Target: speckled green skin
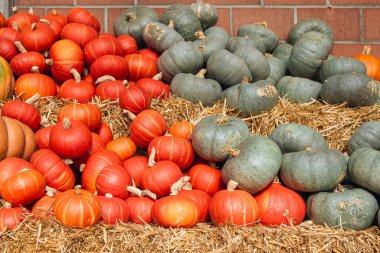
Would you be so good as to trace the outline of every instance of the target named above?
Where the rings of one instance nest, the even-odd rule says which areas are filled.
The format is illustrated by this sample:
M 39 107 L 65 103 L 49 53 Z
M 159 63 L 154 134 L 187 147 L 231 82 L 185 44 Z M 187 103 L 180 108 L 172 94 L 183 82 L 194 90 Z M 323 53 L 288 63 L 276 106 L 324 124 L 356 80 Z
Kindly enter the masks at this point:
M 172 94 L 176 96 L 185 98 L 193 103 L 197 104 L 201 102 L 203 106 L 210 106 L 214 104 L 220 98 L 222 91 L 221 85 L 215 80 L 202 78 L 192 74 L 178 73 L 173 79 L 170 84 L 170 89 Z
M 291 74 L 298 77 L 311 78 L 315 75 L 322 64 L 324 59 L 326 59 L 333 45 L 333 40 L 326 35 L 322 33 L 312 31 L 304 34 L 297 42 L 294 46 L 290 55 L 288 63 L 288 68 Z
M 239 118 L 228 116 L 228 120 L 222 123 L 218 123 L 218 119 L 223 118 L 223 115 L 209 115 L 198 122 L 193 130 L 191 138 L 194 151 L 202 158 L 208 161 L 223 162 L 228 158 L 230 149 L 235 149 L 243 140 L 249 137 L 249 130 L 245 122 Z
M 332 30 L 328 24 L 324 21 L 319 19 L 313 18 L 309 18 L 311 19 L 305 19 L 299 22 L 290 29 L 288 34 L 287 41 L 289 44 L 294 45 L 298 40 L 300 38 L 306 33 L 312 31 L 319 32 L 324 34 L 328 37 L 332 39 L 333 39 L 333 34 Z
M 275 33 L 270 29 L 261 25 L 251 24 L 245 24 L 247 25 L 242 25 L 238 28 L 237 35 L 238 36 L 242 37 L 247 36 L 252 38 L 257 37 L 261 37 L 263 40 L 266 50 L 266 52 L 272 52 L 276 47 L 279 42 L 279 39 L 276 33 Z
M 203 58 L 202 54 L 198 48 L 191 42 L 178 42 L 172 46 L 160 55 L 158 62 L 158 69 L 163 75 L 163 79 L 165 82 L 170 83 L 174 76 L 179 73 L 190 73 L 195 74 L 201 69 L 203 62 Z
M 278 101 L 278 93 L 274 85 L 266 80 L 261 80 L 254 83 L 242 83 L 231 87 L 223 91 L 221 97 L 223 99 L 227 99 L 227 103 L 229 107 L 238 107 L 241 115 L 244 116 L 257 115 L 265 111 L 269 111 L 277 105 Z
M 263 189 L 271 183 L 278 173 L 282 159 L 282 155 L 280 149 L 273 141 L 266 137 L 260 136 L 252 136 L 248 138 L 237 147 L 239 154 L 235 156 L 231 155 L 225 163 L 222 169 L 222 177 L 225 184 L 231 180 L 238 182 L 238 188 L 239 188 L 253 194 Z
M 152 22 L 148 24 L 147 24 L 144 30 L 143 34 L 143 38 L 148 47 L 149 47 L 160 53 L 164 52 L 167 49 L 174 44 L 178 42 L 184 41 L 184 39 L 180 34 L 170 27 L 164 24 L 157 22 Z
M 231 37 L 226 45 L 226 49 L 231 52 L 233 53 L 240 47 L 246 47 L 255 48 L 264 54 L 266 49 L 264 44 L 261 38 L 241 37 Z
M 258 50 L 257 49 L 245 46 L 241 46 L 233 53 L 243 59 L 246 63 L 249 69 L 253 79 L 252 81 L 255 82 L 260 80 L 264 80 L 268 78 L 270 73 L 270 66 L 264 55 Z
M 377 84 L 368 75 L 359 73 L 345 73 L 347 74 L 335 75 L 330 77 L 325 80 L 322 85 L 321 94 L 321 98 L 328 103 L 333 104 L 338 104 L 346 102 L 348 107 L 369 106 L 375 104 L 379 96 L 379 92 Z
M 295 103 L 305 103 L 310 102 L 314 99 L 319 99 L 320 95 L 322 84 L 318 82 L 305 78 L 285 76 L 279 80 L 276 85 L 277 91 L 278 89 L 280 97 L 285 97 L 291 101 Z
M 241 58 L 224 49 L 218 51 L 213 53 L 210 57 L 207 63 L 208 77 L 217 81 L 224 87 L 230 87 L 234 85 L 239 84 L 245 77 L 252 78 L 251 74 L 244 60 Z
M 362 147 L 368 147 L 373 149 L 380 150 L 380 121 L 370 121 L 362 124 L 352 135 L 348 145 L 348 150 L 351 155 L 355 150 L 356 150 Z
M 310 196 L 307 200 L 307 217 L 313 221 L 313 223 L 322 225 L 325 224 L 331 227 L 343 225 L 341 226 L 343 227 L 355 230 L 362 230 L 371 226 L 379 208 L 376 198 L 372 194 L 361 188 L 355 188 L 351 190 L 346 188 L 343 192 L 321 192 Z
M 224 43 L 227 44 L 229 40 L 229 35 L 225 29 L 221 27 L 217 26 L 213 26 L 204 31 L 204 35 L 207 37 L 218 38 L 219 40 L 223 40 Z
M 283 153 L 288 153 L 295 152 L 304 151 L 306 147 L 314 149 L 327 149 L 328 147 L 327 141 L 325 139 L 321 134 L 312 128 L 302 124 L 292 123 L 286 124 L 281 124 L 276 127 L 269 136 L 279 147 Z
M 218 39 L 220 38 L 211 37 L 207 37 L 204 39 L 200 39 L 193 41 L 194 45 L 196 45 L 200 50 L 203 56 L 203 66 L 206 67 L 207 65 L 208 60 L 213 53 L 225 48 L 226 45 L 225 41 Z
M 143 48 L 147 46 L 146 45 L 143 39 L 143 32 L 146 25 L 151 22 L 158 22 L 159 18 L 155 11 L 151 8 L 146 6 L 135 6 L 130 8 L 116 19 L 114 24 L 114 28 L 115 36 L 119 36 L 125 34 L 131 35 L 136 41 L 139 48 Z M 131 16 L 137 17 L 134 20 L 128 17 Z
M 350 157 L 348 161 L 348 170 L 347 170 L 349 178 L 356 184 L 375 193 L 380 196 L 380 151 L 365 147 L 363 147 L 356 150 Z
M 272 55 L 277 58 L 283 62 L 286 68 L 287 68 L 289 59 L 293 46 L 287 43 L 280 43 L 282 44 L 278 44 L 274 51 Z
M 339 74 L 352 73 L 359 73 L 366 74 L 367 68 L 366 70 L 366 65 L 362 62 L 354 58 L 344 57 L 338 57 L 340 58 L 335 58 L 327 61 L 322 64 L 320 71 L 320 77 L 322 81 L 323 81 L 330 77 L 331 76 Z
M 270 68 L 270 74 L 267 79 L 269 81 L 274 85 L 283 77 L 284 77 L 286 72 L 286 68 L 283 62 L 277 58 L 272 56 L 273 55 L 266 54 L 266 59 L 269 64 Z
M 324 149 L 322 150 L 302 151 L 284 154 L 279 176 L 284 185 L 296 191 L 305 192 L 315 192 L 331 190 L 337 186 L 344 178 L 347 168 L 347 162 L 343 153 L 333 149 Z
M 194 3 L 190 5 L 191 8 L 199 20 L 201 24 L 203 30 L 205 30 L 210 27 L 214 26 L 217 23 L 218 19 L 218 13 L 217 8 L 209 3 L 205 3 L 202 2 L 198 3 Z

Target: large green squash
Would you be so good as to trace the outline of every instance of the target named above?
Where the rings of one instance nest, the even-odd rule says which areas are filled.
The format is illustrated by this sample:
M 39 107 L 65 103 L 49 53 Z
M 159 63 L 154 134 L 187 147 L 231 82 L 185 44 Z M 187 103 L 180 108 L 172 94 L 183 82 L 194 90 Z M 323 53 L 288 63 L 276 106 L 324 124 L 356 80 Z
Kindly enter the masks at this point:
M 364 189 L 358 188 L 349 189 L 348 187 L 340 187 L 333 192 L 321 192 L 310 196 L 307 200 L 307 216 L 314 224 L 325 225 L 325 224 L 330 227 L 337 227 L 341 226 L 345 228 L 356 230 L 363 230 L 370 227 L 373 223 L 379 207 L 376 198 L 370 193 Z
M 380 93 L 379 91 L 379 96 L 377 101 L 376 104 L 380 105 Z M 378 89 L 380 92 L 380 82 L 378 81 L 376 81 L 377 87 L 378 85 Z
M 277 58 L 272 56 L 271 54 L 265 54 L 266 59 L 269 64 L 270 68 L 270 74 L 267 79 L 270 82 L 274 85 L 284 76 L 285 76 L 286 70 L 286 68 L 283 62 Z
M 197 39 L 196 34 L 197 32 L 202 31 L 201 24 L 192 9 L 188 6 L 181 4 L 176 4 L 168 7 L 164 12 L 161 17 L 161 22 L 169 26 L 170 21 L 173 21 L 174 25 L 174 29 L 187 41 L 193 41 Z
M 324 34 L 333 41 L 333 33 L 331 27 L 324 21 L 319 19 L 313 18 L 308 19 L 302 20 L 292 27 L 289 31 L 287 39 L 287 43 L 293 45 L 305 34 L 311 31 L 319 32 L 320 33 Z
M 320 70 L 320 77 L 322 81 L 323 81 L 330 77 L 331 76 L 339 74 L 354 73 L 359 73 L 366 74 L 367 72 L 366 65 L 360 61 L 354 58 L 344 57 L 340 57 L 338 58 L 334 58 L 323 63 Z
M 281 124 L 276 127 L 269 136 L 279 147 L 283 153 L 287 153 L 303 151 L 307 147 L 314 149 L 327 149 L 328 147 L 327 141 L 325 139 L 319 132 L 308 126 L 303 124 L 291 123 Z
M 207 64 L 208 60 L 212 53 L 213 53 L 222 49 L 225 49 L 227 43 L 229 39 L 228 38 L 228 34 L 221 28 L 217 28 L 211 27 L 206 31 L 213 30 L 207 34 L 211 34 L 206 36 L 206 35 L 202 33 L 199 35 L 197 40 L 193 41 L 194 44 L 199 48 L 202 53 L 203 57 L 203 66 L 207 66 Z
M 217 26 L 213 26 L 204 31 L 204 36 L 209 37 L 215 38 L 219 38 L 219 40 L 222 40 L 225 45 L 229 42 L 229 35 L 226 30 L 221 27 Z
M 297 152 L 287 153 L 283 155 L 283 160 L 279 174 L 280 178 L 284 185 L 294 190 L 302 192 L 312 192 L 325 191 L 333 189 L 344 179 L 347 167 L 347 161 L 344 155 L 337 150 L 331 149 L 325 149 L 315 150 L 308 148 L 306 150 Z
M 241 82 L 245 78 L 252 79 L 251 74 L 244 60 L 243 59 L 224 49 L 222 49 L 213 53 L 209 58 L 207 64 L 208 76 L 213 79 L 219 82 L 223 87 L 229 87 L 237 84 Z
M 374 105 L 379 97 L 379 92 L 378 87 L 375 81 L 370 77 L 366 74 L 356 73 L 346 73 L 348 74 L 335 75 L 328 78 L 323 82 L 321 92 L 321 98 L 328 103 L 333 104 L 338 104 L 346 102 L 348 107 L 367 106 Z
M 260 80 L 264 80 L 268 78 L 271 70 L 268 62 L 265 57 L 260 51 L 255 48 L 250 47 L 246 46 L 241 46 L 233 53 L 238 56 L 244 60 L 249 69 L 253 79 L 252 81 L 255 82 Z
M 362 147 L 366 147 L 378 150 L 380 151 L 380 121 L 370 121 L 362 124 L 353 134 L 350 139 L 348 146 L 348 150 L 351 155 L 355 150 L 356 150 Z
M 222 168 L 222 178 L 225 183 L 229 182 L 229 180 L 233 180 L 237 182 L 239 188 L 253 194 L 260 191 L 270 184 L 276 176 L 280 168 L 282 157 L 281 151 L 277 145 L 273 141 L 266 137 L 260 136 L 251 136 L 242 142 L 231 154 L 228 159 L 224 164 Z
M 159 71 L 162 72 L 164 81 L 169 83 L 177 73 L 191 73 L 196 74 L 201 68 L 203 64 L 203 58 L 202 54 L 198 48 L 191 42 L 178 42 L 169 48 L 164 52 L 160 55 L 157 66 Z
M 199 20 L 201 24 L 202 29 L 205 30 L 213 26 L 217 23 L 218 19 L 218 15 L 217 8 L 211 4 L 200 1 L 201 2 L 194 3 L 190 5 L 191 8 Z
M 278 44 L 274 51 L 272 55 L 277 58 L 283 62 L 286 68 L 287 68 L 289 59 L 293 46 L 287 43 L 281 43 L 279 44 Z
M 248 127 L 244 121 L 236 117 L 221 115 L 208 115 L 197 123 L 192 133 L 191 139 L 194 150 L 200 157 L 208 161 L 223 162 L 227 159 L 231 151 L 235 148 L 250 135 Z
M 211 106 L 220 98 L 222 91 L 221 85 L 216 81 L 212 79 L 205 79 L 203 75 L 207 72 L 203 68 L 197 75 L 181 73 L 178 73 L 173 79 L 170 84 L 170 89 L 172 94 L 179 97 L 182 97 L 196 104 L 201 102 L 203 106 Z
M 184 38 L 170 26 L 172 25 L 170 23 L 169 26 L 158 22 L 152 22 L 148 24 L 147 24 L 143 32 L 143 38 L 148 47 L 149 47 L 160 53 L 164 52 L 167 49 L 174 44 L 178 42 L 184 41 Z
M 226 46 L 226 49 L 232 53 L 233 53 L 240 47 L 246 47 L 255 48 L 264 54 L 266 49 L 265 50 L 265 45 L 262 40 L 261 38 L 241 37 L 231 37 L 229 40 L 229 41 Z
M 318 32 L 311 31 L 304 34 L 296 43 L 293 48 L 289 58 L 288 67 L 290 73 L 294 76 L 309 78 L 311 78 L 315 75 L 322 64 L 324 59 L 326 59 L 333 45 L 333 40 L 325 34 Z
M 145 6 L 135 6 L 130 8 L 116 19 L 114 25 L 114 30 L 115 36 L 119 36 L 125 34 L 130 35 L 135 38 L 139 48 L 142 48 L 146 46 L 143 37 L 143 32 L 146 25 L 151 22 L 158 22 L 159 18 L 156 12 L 152 8 Z
M 238 28 L 237 35 L 238 36 L 242 37 L 247 36 L 253 38 L 257 37 L 261 37 L 262 38 L 265 45 L 266 51 L 267 52 L 272 52 L 276 47 L 279 41 L 277 34 L 267 27 L 267 23 L 265 22 L 261 22 L 263 23 L 249 24 L 242 25 Z
M 363 147 L 356 150 L 350 157 L 348 161 L 348 170 L 347 170 L 349 178 L 356 184 L 375 193 L 380 196 L 380 151 L 376 150 L 367 147 Z
M 257 115 L 265 111 L 269 111 L 277 105 L 278 99 L 278 93 L 274 85 L 266 80 L 263 80 L 252 83 L 244 82 L 224 90 L 221 96 L 222 99 L 227 99 L 227 105 L 230 107 L 238 107 L 239 111 L 242 116 L 246 116 Z
M 276 87 L 281 97 L 285 97 L 292 102 L 297 103 L 307 103 L 319 98 L 321 90 L 322 84 L 318 82 L 305 78 L 295 77 L 289 76 L 285 76 L 277 82 Z

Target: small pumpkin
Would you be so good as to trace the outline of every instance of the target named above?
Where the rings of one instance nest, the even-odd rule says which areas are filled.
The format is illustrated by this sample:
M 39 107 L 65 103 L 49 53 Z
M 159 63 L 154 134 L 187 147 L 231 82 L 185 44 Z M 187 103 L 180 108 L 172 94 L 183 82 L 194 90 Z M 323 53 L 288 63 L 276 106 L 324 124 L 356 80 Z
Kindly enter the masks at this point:
M 4 232 L 8 229 L 16 229 L 23 220 L 28 216 L 24 215 L 28 213 L 27 209 L 20 207 L 12 207 L 12 205 L 8 203 L 4 203 L 6 204 L 1 208 L 0 209 L 0 232 Z
M 204 164 L 197 164 L 192 166 L 187 174 L 190 178 L 190 183 L 194 189 L 202 190 L 212 196 L 219 191 L 225 189 L 226 187 L 223 181 L 221 171 L 218 169 L 208 165 Z
M 84 80 L 82 80 L 80 75 L 78 71 L 74 68 L 69 72 L 73 74 L 74 78 L 75 79 L 70 79 L 65 81 L 60 87 L 59 92 L 59 97 L 65 99 L 78 101 L 76 102 L 80 103 L 85 103 L 91 101 L 92 98 L 95 94 L 95 89 L 91 82 Z
M 56 196 L 60 194 L 60 192 L 58 192 L 54 189 L 49 187 L 46 187 L 46 194 L 37 201 L 34 204 L 31 211 L 37 218 L 42 217 L 54 218 L 54 205 L 56 200 Z
M 192 133 L 193 130 L 195 126 L 193 123 L 186 121 L 182 121 L 175 123 L 169 128 L 168 133 L 176 137 L 183 138 L 190 140 Z
M 99 108 L 96 104 L 68 104 L 60 108 L 57 116 L 59 121 L 62 121 L 65 117 L 71 120 L 75 120 L 80 121 L 86 125 L 90 130 L 93 130 L 99 127 L 101 123 L 102 116 L 101 112 Z
M 124 56 L 123 50 L 122 47 L 117 39 L 113 37 L 99 37 L 93 39 L 87 43 L 86 44 L 83 49 L 84 53 L 85 63 L 86 61 L 87 66 L 91 66 L 94 61 L 98 58 L 104 55 L 113 55 Z
M 375 57 L 376 56 L 371 55 L 371 46 L 369 45 L 365 45 L 362 54 L 354 55 L 353 58 L 354 58 L 361 61 L 362 62 L 366 65 L 367 71 L 366 73 L 372 78 L 378 81 L 380 80 L 380 62 L 379 58 Z
M 156 199 L 156 195 L 148 190 L 143 190 L 142 192 L 139 188 L 129 186 L 127 189 L 130 192 L 134 194 L 125 201 L 128 206 L 130 217 L 130 221 L 134 223 L 143 224 L 150 224 L 152 221 L 152 209 Z
M 100 136 L 100 137 L 105 145 L 111 141 L 112 141 L 113 137 L 113 134 L 111 129 L 106 123 L 102 121 L 98 127 L 94 130 L 93 131 Z
M 12 58 L 11 62 L 10 63 L 12 70 L 16 76 L 20 76 L 27 73 L 31 73 L 31 70 L 33 66 L 37 66 L 40 72 L 44 74 L 46 65 L 44 56 L 41 53 L 32 51 L 30 52 L 27 51 L 20 41 L 13 42 L 21 53 Z
M 351 73 L 359 73 L 366 74 L 367 70 L 366 65 L 362 62 L 354 58 L 346 57 L 338 57 L 340 58 L 335 58 L 327 61 L 322 64 L 320 71 L 320 76 L 322 81 L 323 81 L 330 77 L 334 75 L 340 74 Z
M 96 80 L 100 77 L 104 76 L 105 75 L 110 75 L 114 77 L 115 79 L 120 80 L 125 80 L 127 79 L 129 74 L 129 70 L 128 65 L 126 61 L 122 56 L 112 55 L 103 55 L 95 60 L 91 66 L 90 71 L 91 76 Z
M 86 25 L 91 27 L 97 31 L 99 33 L 101 28 L 100 23 L 96 17 L 89 11 L 83 8 L 77 7 L 74 8 L 70 9 L 70 10 L 67 15 L 67 23 L 77 23 Z
M 142 175 L 145 170 L 149 168 L 148 163 L 148 158 L 145 156 L 134 156 L 123 161 L 123 164 L 122 164 L 124 168 L 131 177 L 136 187 L 140 187 L 140 183 Z
M 151 78 L 157 74 L 157 64 L 147 56 L 139 54 L 129 54 L 124 57 L 128 67 L 128 80 L 135 81 L 135 82 L 143 78 Z
M 367 121 L 369 122 L 365 122 L 357 128 L 351 137 L 348 144 L 348 150 L 351 155 L 355 150 L 356 150 L 362 147 L 366 147 L 374 149 L 380 151 L 380 121 Z
M 121 108 L 130 112 L 134 114 L 138 114 L 143 111 L 149 109 L 151 105 L 151 98 L 143 88 L 136 86 L 132 86 L 125 88 L 120 94 L 119 99 L 119 103 Z
M 314 101 L 312 100 L 317 100 L 320 96 L 322 85 L 321 83 L 305 78 L 287 76 L 283 76 L 276 84 L 276 88 L 278 91 L 280 97 L 286 97 L 290 101 L 294 103 L 306 103 Z
M 170 86 L 161 81 L 162 75 L 162 73 L 157 74 L 151 78 L 143 78 L 141 79 L 136 82 L 136 86 L 143 88 L 148 95 L 153 98 L 161 99 L 168 98 L 170 95 Z
M 137 53 L 138 49 L 138 47 L 136 41 L 132 36 L 125 34 L 126 35 L 121 35 L 117 37 L 117 40 L 121 47 L 122 48 L 123 56 L 125 56 L 129 54 L 133 54 Z
M 44 16 L 43 18 L 50 21 L 55 20 L 62 24 L 62 25 L 66 25 L 67 23 L 67 19 L 66 15 L 64 15 L 60 13 L 59 13 L 54 9 L 53 8 L 52 12 L 49 13 Z
M 101 217 L 100 222 L 101 220 L 104 224 L 113 225 L 120 222 L 127 222 L 129 219 L 129 212 L 128 207 L 125 201 L 121 200 L 123 199 L 113 197 L 112 194 L 107 193 L 103 196 L 97 196 L 97 199 L 100 205 L 101 209 Z
M 252 24 L 248 24 L 242 25 L 238 28 L 237 35 L 242 37 L 247 36 L 252 38 L 257 37 L 263 38 L 262 39 L 266 49 L 266 52 L 272 52 L 276 47 L 279 41 L 277 34 L 267 27 L 267 24 L 264 20 L 264 22 Z
M 121 137 L 111 141 L 106 145 L 106 149 L 110 150 L 119 155 L 120 159 L 124 161 L 125 160 L 133 156 L 136 152 L 136 146 L 133 142 L 129 137 Z
M 39 23 L 33 23 L 33 24 L 29 26 L 25 26 L 20 32 L 20 40 L 21 42 L 28 51 L 32 51 L 41 52 L 48 49 L 52 46 L 55 41 L 55 36 L 54 32 L 50 27 L 49 25 L 43 23 L 37 22 Z
M 153 60 L 157 65 L 160 54 L 153 50 L 148 48 L 143 48 L 145 49 L 141 49 L 136 52 L 139 54 L 144 55 L 148 57 Z
M 201 24 L 202 29 L 205 30 L 213 26 L 217 23 L 218 19 L 218 12 L 216 7 L 209 3 L 204 2 L 201 0 L 200 2 L 194 3 L 190 5 L 190 7 L 196 15 Z

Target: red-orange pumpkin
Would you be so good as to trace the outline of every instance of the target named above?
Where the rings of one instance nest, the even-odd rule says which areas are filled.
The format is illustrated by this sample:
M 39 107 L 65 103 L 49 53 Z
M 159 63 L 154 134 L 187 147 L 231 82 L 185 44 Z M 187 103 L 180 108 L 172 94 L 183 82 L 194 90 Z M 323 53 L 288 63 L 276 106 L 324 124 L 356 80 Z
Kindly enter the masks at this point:
M 67 24 L 67 19 L 65 15 L 58 13 L 55 9 L 50 13 L 49 13 L 43 17 L 45 19 L 51 22 L 51 21 L 55 20 L 59 22 L 60 24 L 65 25 Z
M 83 48 L 87 45 L 86 44 L 98 37 L 98 33 L 96 30 L 89 26 L 83 24 L 75 23 L 68 23 L 68 24 L 64 26 L 61 32 L 61 39 L 66 39 L 70 40 L 74 42 L 82 48 Z
M 102 101 L 108 99 L 112 101 L 113 101 L 119 98 L 121 93 L 125 89 L 128 84 L 128 83 L 125 79 L 124 81 L 118 80 L 111 76 L 103 76 L 98 79 L 96 83 L 99 83 L 96 88 L 96 96 L 98 96 Z
M 144 55 L 138 54 L 129 54 L 124 57 L 127 63 L 128 67 L 129 77 L 128 75 L 128 80 L 135 81 L 137 81 L 143 78 L 150 78 L 157 74 L 158 72 L 156 63 L 148 57 Z
M 21 12 L 23 13 L 17 13 L 9 17 L 7 20 L 8 27 L 13 27 L 13 23 L 15 22 L 16 23 L 18 28 L 21 29 L 25 26 L 30 25 L 33 23 L 38 21 L 38 20 L 35 15 L 25 12 Z
M 32 212 L 35 216 L 40 217 L 44 217 L 53 218 L 54 216 L 54 205 L 56 200 L 56 196 L 57 196 L 61 193 L 52 188 L 46 187 L 46 194 L 35 203 L 32 208 Z
M 92 98 L 95 94 L 95 89 L 91 82 L 85 80 L 81 80 L 81 76 L 80 75 L 75 68 L 70 71 L 73 75 L 75 79 L 70 79 L 65 81 L 61 86 L 59 90 L 59 97 L 64 98 L 62 99 L 74 100 L 78 102 L 79 103 L 85 103 L 91 101 Z
M 129 191 L 135 195 L 130 197 L 125 201 L 128 207 L 129 211 L 129 215 L 130 221 L 135 223 L 142 224 L 148 224 L 152 222 L 152 208 L 154 204 L 156 199 L 156 195 L 148 190 L 141 191 L 140 189 L 133 187 L 128 187 L 127 191 Z
M 141 49 L 136 52 L 139 54 L 144 55 L 148 57 L 153 60 L 153 61 L 156 65 L 158 62 L 159 57 L 160 55 L 158 53 L 151 49 L 147 48 L 143 49 Z
M 16 56 L 17 56 L 18 52 L 16 47 L 13 43 L 12 41 L 5 39 L 0 39 L 0 56 L 4 58 L 9 62 Z
M 195 126 L 193 123 L 186 121 L 183 121 L 175 123 L 169 128 L 168 133 L 176 137 L 183 138 L 190 140 L 193 130 Z
M 129 218 L 129 211 L 126 202 L 119 198 L 113 197 L 112 194 L 106 193 L 105 196 L 97 196 L 97 198 L 101 208 L 101 218 L 100 220 L 105 224 L 111 225 L 115 224 L 119 222 L 127 222 Z
M 105 55 L 114 55 L 123 56 L 123 52 L 121 46 L 115 37 L 100 37 L 94 39 L 87 43 L 83 50 L 84 52 L 85 59 L 87 66 L 91 66 L 94 61 L 98 58 Z
M 111 141 L 112 141 L 113 137 L 112 131 L 110 127 L 104 122 L 100 122 L 102 123 L 98 126 L 99 127 L 93 130 L 93 131 L 98 134 L 103 141 L 105 145 Z
M 137 44 L 135 40 L 132 36 L 128 35 L 121 35 L 117 37 L 117 39 L 122 49 L 123 55 L 124 56 L 128 55 L 129 54 L 135 54 L 138 50 Z
M 17 228 L 20 223 L 27 217 L 26 214 L 27 212 L 28 214 L 28 210 L 21 207 L 12 207 L 11 204 L 7 203 L 1 208 L 0 209 L 0 232 L 4 232 L 8 229 L 13 229 Z
M 85 227 L 94 225 L 100 220 L 101 216 L 101 208 L 99 203 L 95 195 L 88 191 L 76 187 L 75 189 L 68 190 L 57 196 L 54 208 L 54 213 L 57 219 L 58 220 L 65 225 L 71 227 Z
M 33 66 L 37 66 L 41 74 L 45 72 L 45 67 L 46 65 L 44 56 L 40 53 L 36 52 L 29 52 L 25 49 L 20 41 L 17 41 L 13 43 L 15 44 L 17 48 L 21 53 L 15 56 L 10 62 L 10 63 L 12 70 L 16 76 L 20 76 L 27 73 L 31 73 L 31 70 Z
M 55 41 L 60 40 L 61 38 L 61 33 L 65 24 L 62 24 L 60 21 L 53 19 L 48 21 L 49 26 L 53 31 L 55 37 Z
M 124 161 L 123 162 L 123 166 L 124 168 L 131 177 L 136 187 L 140 187 L 140 183 L 142 175 L 145 170 L 149 168 L 148 163 L 148 158 L 144 156 L 137 156 L 129 158 Z
M 131 86 L 126 88 L 120 93 L 119 100 L 120 107 L 133 113 L 133 114 L 137 114 L 144 110 L 146 110 L 150 108 L 151 102 L 151 98 L 142 88 L 135 86 Z
M 48 126 L 43 128 L 40 128 L 35 134 L 37 142 L 38 148 L 41 149 L 45 149 L 43 148 L 50 149 L 50 139 L 49 141 L 51 131 L 53 127 L 53 125 Z
M 260 221 L 263 225 L 268 226 L 278 226 L 283 224 L 288 225 L 296 225 L 300 224 L 303 220 L 305 216 L 306 212 L 306 207 L 305 202 L 301 196 L 296 192 L 292 190 L 281 185 L 280 182 L 276 181 L 271 184 L 266 188 L 260 192 L 254 195 L 260 210 Z
M 102 116 L 101 112 L 99 108 L 96 104 L 68 104 L 61 108 L 58 113 L 58 120 L 60 121 L 64 119 L 65 117 L 70 119 L 71 120 L 77 120 L 82 122 L 83 123 L 91 130 L 95 129 L 99 127 L 101 123 Z
M 8 27 L 0 28 L 0 39 L 3 40 L 3 39 L 8 40 L 14 43 L 15 41 L 19 41 L 20 39 L 20 33 L 16 24 L 14 28 Z
M 0 28 L 8 26 L 7 25 L 6 18 L 4 16 L 0 11 Z
M 32 25 L 28 25 L 23 28 L 20 32 L 20 40 L 23 45 L 28 51 L 32 51 L 41 52 L 50 48 L 53 44 L 55 40 L 55 36 L 54 32 L 50 27 L 49 25 L 43 23 L 37 22 L 39 23 L 33 23 Z
M 104 55 L 95 60 L 91 66 L 90 71 L 91 76 L 96 80 L 100 77 L 106 75 L 110 75 L 114 77 L 115 79 L 120 80 L 124 80 L 128 78 L 129 72 L 127 63 L 123 57 L 115 55 Z
M 211 196 L 220 191 L 226 188 L 222 178 L 221 171 L 208 165 L 204 164 L 196 164 L 189 170 L 188 175 L 190 178 L 190 182 L 193 188 L 204 191 Z
M 151 78 L 143 78 L 139 80 L 136 82 L 136 86 L 143 88 L 148 94 L 150 96 L 153 98 L 161 99 L 168 98 L 170 94 L 170 86 L 161 81 L 160 80 L 162 76 L 162 73 L 160 73 Z
M 106 149 L 110 150 L 116 153 L 120 158 L 123 161 L 133 156 L 136 152 L 136 146 L 132 140 L 128 137 L 122 137 L 115 139 L 110 142 L 106 145 Z
M 67 22 L 70 23 L 77 23 L 84 24 L 91 27 L 97 31 L 98 32 L 100 32 L 101 26 L 100 27 L 100 23 L 98 20 L 92 13 L 87 10 L 83 8 L 77 7 L 71 9 L 67 15 Z
M 105 149 L 105 145 L 101 137 L 97 134 L 93 132 L 91 132 L 92 140 L 91 145 L 88 152 L 84 155 L 79 158 L 75 159 L 73 165 L 74 167 L 79 169 L 81 165 L 81 164 L 85 164 L 90 156 L 94 153 L 101 150 Z
M 209 214 L 213 223 L 216 225 L 230 224 L 238 226 L 253 226 L 258 222 L 259 218 L 259 208 L 256 201 L 252 195 L 242 190 L 235 190 L 237 183 L 231 180 L 227 186 L 227 190 L 222 190 L 214 194 L 210 203 L 209 210 Z

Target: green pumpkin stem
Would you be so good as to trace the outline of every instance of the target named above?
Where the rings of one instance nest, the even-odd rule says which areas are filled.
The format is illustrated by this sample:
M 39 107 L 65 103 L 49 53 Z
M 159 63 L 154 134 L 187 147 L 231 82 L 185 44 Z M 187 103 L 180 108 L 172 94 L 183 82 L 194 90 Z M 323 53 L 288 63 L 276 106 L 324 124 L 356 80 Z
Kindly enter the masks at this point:
M 196 75 L 196 77 L 203 78 L 205 78 L 205 75 L 207 71 L 207 69 L 201 69 Z
M 227 190 L 229 191 L 233 191 L 237 188 L 238 184 L 236 181 L 232 180 L 230 180 L 227 185 Z
M 178 195 L 179 192 L 183 189 L 190 179 L 190 177 L 189 176 L 185 176 L 181 178 L 177 181 L 178 182 L 173 183 L 170 189 L 170 195 L 173 196 Z
M 113 76 L 109 75 L 106 75 L 99 77 L 95 82 L 96 85 L 103 82 L 108 81 L 116 81 L 116 80 Z
M 71 122 L 69 118 L 65 117 L 64 119 L 63 117 L 63 127 L 65 131 L 66 129 L 66 131 L 70 129 L 71 127 Z
M 81 81 L 81 76 L 79 72 L 74 68 L 73 67 L 70 71 L 70 72 L 74 77 L 76 83 L 80 83 Z
M 25 99 L 25 103 L 30 104 L 32 104 L 37 101 L 41 97 L 39 93 L 35 93 L 34 95 L 26 100 Z
M 20 53 L 24 53 L 28 52 L 26 48 L 25 48 L 21 42 L 22 41 L 15 41 L 14 44 Z

